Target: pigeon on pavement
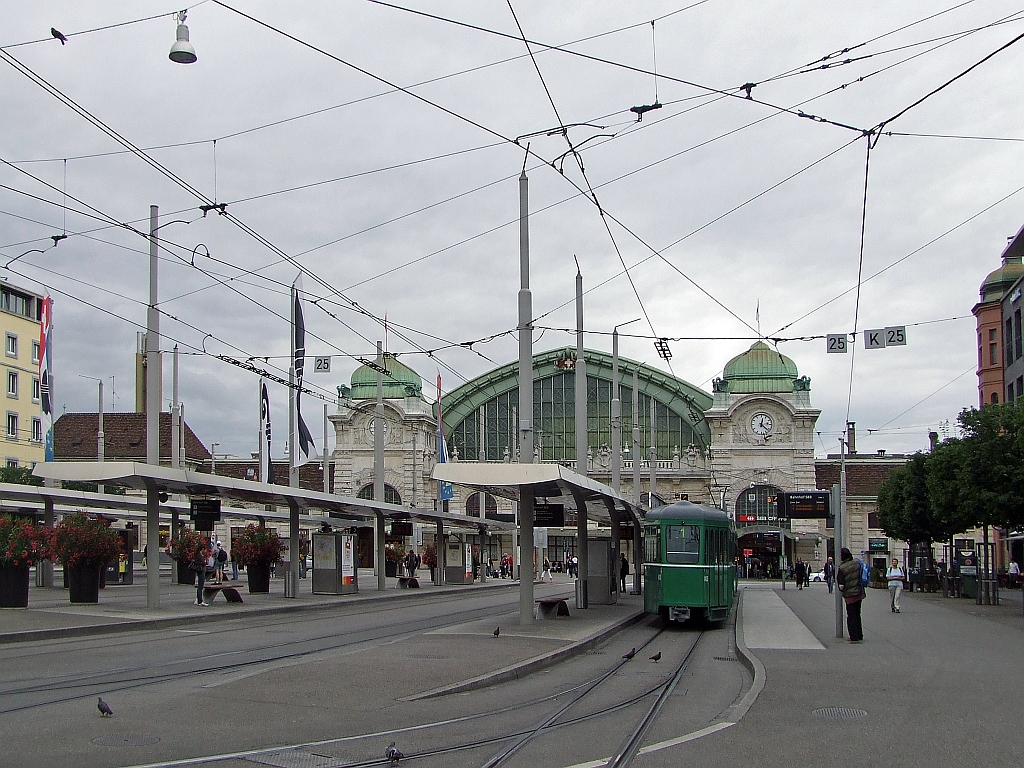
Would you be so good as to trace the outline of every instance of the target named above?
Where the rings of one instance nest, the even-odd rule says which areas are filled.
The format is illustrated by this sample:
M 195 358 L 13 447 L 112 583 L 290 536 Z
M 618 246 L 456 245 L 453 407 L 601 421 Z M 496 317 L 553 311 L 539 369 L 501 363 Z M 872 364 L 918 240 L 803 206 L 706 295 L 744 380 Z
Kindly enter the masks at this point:
M 384 756 L 389 761 L 392 766 L 399 764 L 397 763 L 405 756 L 402 752 L 396 748 L 396 742 L 392 741 L 385 751 Z
M 633 658 L 636 652 L 636 648 L 635 647 L 621 657 L 624 659 L 628 659 L 626 660 Z
M 113 711 L 106 702 L 104 702 L 102 698 L 98 697 L 97 707 L 100 712 L 102 717 L 110 716 L 113 715 Z
M 662 654 L 660 651 L 650 657 L 650 660 L 657 662 L 662 658 Z
M 498 626 L 492 633 L 494 637 L 498 637 L 500 633 L 500 626 Z
M 56 39 L 60 41 L 62 45 L 66 44 L 67 40 L 66 36 L 56 29 L 51 27 L 51 35 Z

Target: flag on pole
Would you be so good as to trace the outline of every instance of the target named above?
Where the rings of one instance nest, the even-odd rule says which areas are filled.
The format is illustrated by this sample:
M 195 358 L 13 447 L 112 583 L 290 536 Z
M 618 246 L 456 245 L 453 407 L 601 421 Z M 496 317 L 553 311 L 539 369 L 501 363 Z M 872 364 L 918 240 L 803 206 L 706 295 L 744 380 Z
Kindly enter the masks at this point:
M 53 462 L 53 435 L 52 360 L 52 298 L 46 296 L 42 301 L 40 320 L 40 343 L 39 372 L 42 426 L 45 447 L 44 460 L 48 462 Z
M 311 434 L 301 415 L 301 398 L 304 372 L 305 350 L 305 332 L 302 303 L 301 275 L 298 275 L 292 289 L 293 305 L 293 363 L 295 375 L 295 389 L 294 394 L 296 435 L 295 436 L 295 455 L 291 457 L 293 467 L 299 467 L 317 457 Z
M 438 421 L 439 454 L 438 462 L 447 464 L 448 458 L 443 429 L 443 418 L 441 402 L 441 376 L 438 372 L 437 381 L 437 403 Z M 440 501 L 450 500 L 454 498 L 454 491 L 451 483 L 443 481 L 438 481 L 438 497 Z
M 259 480 L 266 483 L 274 483 L 272 462 L 271 458 L 272 434 L 269 396 L 266 382 L 261 377 L 260 382 L 260 445 L 259 458 L 260 462 L 259 473 Z

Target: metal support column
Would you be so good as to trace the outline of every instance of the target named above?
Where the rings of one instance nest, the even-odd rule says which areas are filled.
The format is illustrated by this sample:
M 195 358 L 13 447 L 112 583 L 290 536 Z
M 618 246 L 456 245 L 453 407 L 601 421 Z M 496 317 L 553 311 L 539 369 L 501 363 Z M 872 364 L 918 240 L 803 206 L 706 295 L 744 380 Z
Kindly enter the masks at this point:
M 443 528 L 443 521 L 436 520 L 435 539 L 436 561 L 435 573 L 433 582 L 435 586 L 441 586 L 445 584 L 444 575 L 446 552 L 446 543 L 444 539 Z
M 520 269 L 521 285 L 518 295 L 519 373 L 519 415 L 520 463 L 531 463 L 534 458 L 532 330 L 532 294 L 530 289 L 529 244 L 528 179 L 524 167 L 519 179 L 520 205 Z M 521 551 L 514 553 L 514 564 L 520 568 L 520 625 L 533 624 L 534 598 L 533 547 L 534 541 L 534 493 L 532 488 L 524 486 L 520 490 L 518 539 Z
M 385 519 L 383 513 L 375 510 L 375 542 L 376 546 L 375 557 L 377 581 L 377 587 L 378 591 L 382 591 L 386 589 L 386 575 L 385 542 L 386 535 L 385 528 Z
M 41 570 L 41 586 L 48 588 L 54 587 L 54 569 L 52 560 L 46 560 L 38 562 L 36 568 Z M 55 519 L 54 506 L 52 497 L 44 497 L 44 525 L 48 530 L 52 530 L 55 524 Z
M 385 465 L 384 449 L 385 445 L 386 423 L 384 417 L 383 394 L 382 386 L 385 361 L 382 341 L 377 341 L 376 402 L 373 426 L 374 448 L 374 481 L 373 485 L 374 499 L 381 503 L 385 502 L 385 485 L 384 481 Z M 382 513 L 376 511 L 375 538 L 375 562 L 378 590 L 383 591 L 386 587 L 385 556 L 385 541 L 384 518 Z
M 298 587 L 300 575 L 300 538 L 299 534 L 300 530 L 299 521 L 300 509 L 298 503 L 290 497 L 289 502 L 289 582 L 286 582 L 285 597 L 290 598 L 298 598 Z
M 158 206 L 150 205 L 149 279 L 149 302 L 147 310 L 146 349 L 145 351 L 146 377 L 147 464 L 159 466 L 159 420 L 161 404 L 161 378 L 158 297 Z M 158 610 L 160 605 L 159 578 L 159 507 L 158 490 L 154 483 L 147 483 L 147 610 Z
M 634 569 L 633 588 L 630 594 L 639 595 L 643 593 L 643 581 L 642 577 L 643 573 L 644 552 L 643 543 L 643 528 L 639 517 L 631 514 L 634 531 L 633 545 L 634 543 Z
M 588 589 L 589 577 L 589 553 L 588 530 L 588 519 L 586 503 L 581 491 L 572 486 L 570 490 L 577 510 L 577 549 L 578 567 L 576 593 L 576 608 L 581 609 L 587 609 L 589 605 Z

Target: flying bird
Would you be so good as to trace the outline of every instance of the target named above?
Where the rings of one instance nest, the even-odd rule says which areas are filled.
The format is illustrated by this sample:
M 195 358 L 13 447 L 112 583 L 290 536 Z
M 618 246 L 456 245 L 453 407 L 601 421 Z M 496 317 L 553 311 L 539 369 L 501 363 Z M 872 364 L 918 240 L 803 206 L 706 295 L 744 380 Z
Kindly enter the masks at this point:
M 98 697 L 97 707 L 100 712 L 102 717 L 111 716 L 113 715 L 113 711 L 105 701 L 100 697 Z
M 628 659 L 626 660 L 633 658 L 636 652 L 636 648 L 635 647 L 621 657 L 624 659 Z
M 396 748 L 396 742 L 392 741 L 385 751 L 384 756 L 389 761 L 392 766 L 399 764 L 397 763 L 405 756 L 402 752 Z
M 494 637 L 498 637 L 500 633 L 500 626 L 498 626 L 492 633 Z
M 51 26 L 51 35 L 56 39 L 60 41 L 62 45 L 66 44 L 67 40 L 66 36 L 56 29 Z
M 657 662 L 662 658 L 662 652 L 657 652 L 657 653 L 650 657 L 650 660 Z

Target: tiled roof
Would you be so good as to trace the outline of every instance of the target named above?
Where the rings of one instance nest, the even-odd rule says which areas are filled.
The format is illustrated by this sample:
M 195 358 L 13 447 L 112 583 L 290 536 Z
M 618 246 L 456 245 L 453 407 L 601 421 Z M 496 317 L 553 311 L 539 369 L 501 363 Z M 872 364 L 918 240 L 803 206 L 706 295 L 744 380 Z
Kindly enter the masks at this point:
M 256 479 L 255 475 L 258 471 L 258 460 L 224 460 L 218 459 L 216 463 L 216 472 L 218 476 L 222 476 L 241 479 Z M 312 461 L 299 468 L 299 484 L 302 489 L 323 491 L 323 473 L 319 461 Z M 288 485 L 289 481 L 288 461 L 273 461 L 274 484 L 281 485 Z M 207 461 L 201 471 L 209 471 L 210 465 Z M 248 476 L 248 470 L 253 470 L 253 476 Z M 333 493 L 333 477 L 330 488 Z
M 894 468 L 906 463 L 906 459 L 860 461 L 853 459 L 846 462 L 847 492 L 848 496 L 858 496 L 875 497 L 882 482 L 886 480 Z M 815 464 L 816 485 L 818 489 L 829 490 L 833 484 L 838 484 L 840 480 L 840 461 L 817 460 Z
M 146 413 L 113 412 L 104 414 L 104 458 L 108 460 L 145 460 L 147 451 L 146 438 Z M 54 424 L 54 456 L 56 460 L 95 460 L 97 456 L 98 415 L 94 413 L 64 413 Z M 210 453 L 186 423 L 184 443 L 186 462 L 209 461 Z M 160 458 L 169 461 L 171 454 L 171 414 L 161 412 L 159 421 L 160 429 Z

